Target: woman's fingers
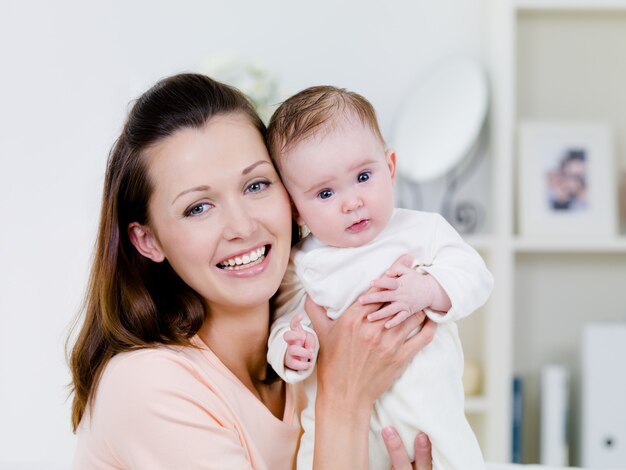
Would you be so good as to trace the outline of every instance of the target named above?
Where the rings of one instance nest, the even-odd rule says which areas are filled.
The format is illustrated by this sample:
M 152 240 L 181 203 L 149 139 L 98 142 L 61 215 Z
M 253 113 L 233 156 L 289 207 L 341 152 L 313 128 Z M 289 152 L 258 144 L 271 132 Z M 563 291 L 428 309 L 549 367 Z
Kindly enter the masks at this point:
M 398 433 L 393 427 L 386 427 L 382 429 L 382 434 L 384 442 L 391 460 L 393 470 L 411 470 L 412 468 L 409 458 Z M 421 470 L 423 468 L 417 467 Z
M 438 325 L 427 317 L 422 324 L 421 330 L 416 334 L 407 340 L 402 346 L 403 350 L 407 357 L 412 357 L 430 343 L 434 336 L 437 326 Z M 412 318 L 408 318 L 400 328 L 409 328 L 413 323 Z
M 402 305 L 397 302 L 393 302 L 378 310 L 368 315 L 367 318 L 370 321 L 376 321 L 385 318 L 387 318 L 398 313 L 402 309 Z
M 318 305 L 308 296 L 305 302 L 305 310 L 310 319 L 313 326 L 313 329 L 317 332 L 318 336 L 324 336 L 331 327 L 334 322 L 330 319 L 329 319 L 326 313 L 326 309 Z
M 394 327 L 398 325 L 407 319 L 412 315 L 411 313 L 405 310 L 401 310 L 403 311 L 398 312 L 393 318 L 385 323 L 385 328 L 389 329 Z
M 414 445 L 415 449 L 415 459 L 414 470 L 432 470 L 432 447 L 428 437 L 425 433 L 419 433 L 416 437 Z
M 394 427 L 385 427 L 382 431 L 383 439 L 391 461 L 393 470 L 432 470 L 432 447 L 428 436 L 424 433 L 419 433 L 416 437 L 414 442 L 415 460 L 412 466 L 410 462 L 407 453 L 397 432 Z

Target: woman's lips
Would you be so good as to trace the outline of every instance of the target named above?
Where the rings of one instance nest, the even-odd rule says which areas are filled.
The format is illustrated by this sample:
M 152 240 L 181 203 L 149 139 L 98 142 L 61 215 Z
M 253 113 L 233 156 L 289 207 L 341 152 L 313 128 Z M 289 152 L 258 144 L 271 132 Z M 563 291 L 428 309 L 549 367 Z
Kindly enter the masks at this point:
M 236 270 L 242 268 L 251 266 L 260 263 L 269 249 L 269 245 L 263 245 L 245 252 L 242 252 L 224 260 L 217 264 L 218 268 L 228 270 Z

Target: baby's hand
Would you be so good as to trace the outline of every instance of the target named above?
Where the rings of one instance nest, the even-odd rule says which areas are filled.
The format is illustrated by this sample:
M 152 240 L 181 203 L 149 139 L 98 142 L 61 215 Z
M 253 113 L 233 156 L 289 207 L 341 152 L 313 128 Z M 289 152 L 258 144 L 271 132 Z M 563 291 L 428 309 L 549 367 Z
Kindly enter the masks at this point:
M 285 355 L 285 366 L 290 369 L 298 371 L 304 370 L 308 370 L 312 365 L 311 361 L 314 356 L 316 344 L 315 336 L 311 333 L 303 329 L 301 323 L 302 319 L 302 315 L 295 315 L 290 322 L 290 330 L 284 333 L 284 338 L 288 345 Z
M 429 289 L 424 289 L 424 274 L 418 272 L 412 267 L 413 261 L 411 255 L 403 255 L 379 279 L 372 281 L 371 285 L 382 290 L 368 293 L 359 298 L 362 304 L 378 303 L 385 304 L 381 309 L 368 315 L 369 321 L 376 321 L 384 318 L 393 317 L 385 323 L 385 328 L 391 328 L 401 323 L 412 315 L 432 305 L 431 293 Z

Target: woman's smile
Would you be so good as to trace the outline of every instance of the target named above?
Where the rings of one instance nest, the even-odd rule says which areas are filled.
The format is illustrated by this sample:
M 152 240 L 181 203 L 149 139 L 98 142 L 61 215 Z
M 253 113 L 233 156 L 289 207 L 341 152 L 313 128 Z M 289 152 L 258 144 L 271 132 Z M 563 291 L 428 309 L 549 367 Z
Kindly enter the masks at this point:
M 255 276 L 265 271 L 270 262 L 270 254 L 271 244 L 264 244 L 264 245 L 228 258 L 217 264 L 218 268 L 224 271 L 225 274 L 237 278 L 250 277 Z

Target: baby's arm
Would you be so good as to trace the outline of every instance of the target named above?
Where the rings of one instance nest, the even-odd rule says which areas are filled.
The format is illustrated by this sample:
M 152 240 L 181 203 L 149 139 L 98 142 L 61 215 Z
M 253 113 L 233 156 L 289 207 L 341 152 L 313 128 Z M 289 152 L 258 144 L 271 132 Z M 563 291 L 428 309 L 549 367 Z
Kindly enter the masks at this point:
M 282 379 L 289 383 L 299 382 L 307 378 L 312 372 L 317 357 L 318 347 L 317 337 L 313 329 L 310 321 L 304 310 L 304 303 L 306 299 L 306 291 L 297 277 L 295 267 L 290 260 L 284 279 L 274 303 L 274 320 L 271 326 L 268 342 L 268 352 L 267 356 L 268 362 Z M 308 367 L 304 369 L 290 367 L 287 352 L 293 341 L 305 341 L 299 344 L 295 343 L 298 347 L 311 347 L 312 356 L 306 358 L 311 360 Z M 292 320 L 299 315 L 301 320 L 297 322 L 297 327 L 305 333 L 305 338 L 298 334 L 293 335 Z M 311 336 L 306 340 L 307 335 Z
M 375 303 L 384 303 L 388 304 L 379 310 L 368 315 L 368 320 L 373 321 L 393 317 L 385 323 L 385 328 L 391 328 L 399 324 L 415 313 L 428 308 L 434 311 L 445 313 L 450 309 L 451 305 L 450 299 L 445 291 L 437 281 L 430 275 L 414 268 L 412 255 L 402 255 L 382 276 L 371 283 L 372 287 L 378 287 L 381 291 L 368 293 L 360 297 L 360 302 L 364 304 Z
M 451 225 L 440 214 L 428 214 L 431 230 L 424 236 L 428 241 L 424 248 L 411 253 L 413 257 L 412 266 L 415 273 L 409 272 L 408 260 L 401 257 L 398 261 L 403 260 L 404 267 L 399 268 L 414 281 L 419 282 L 418 289 L 413 294 L 414 300 L 432 304 L 424 309 L 428 317 L 435 322 L 445 322 L 456 321 L 470 314 L 486 302 L 493 287 L 493 278 L 480 255 L 466 243 Z M 398 304 L 390 304 L 387 313 L 392 316 L 404 311 L 398 318 L 399 323 L 413 313 L 406 308 L 400 309 Z M 385 294 L 364 298 L 365 303 L 381 301 L 386 298 L 395 301 L 395 289 Z M 395 286 L 394 279 L 385 279 L 391 276 L 383 275 L 381 279 L 385 286 Z M 397 284 L 408 281 L 409 277 L 405 279 L 396 280 Z M 418 302 L 413 308 L 420 307 Z

